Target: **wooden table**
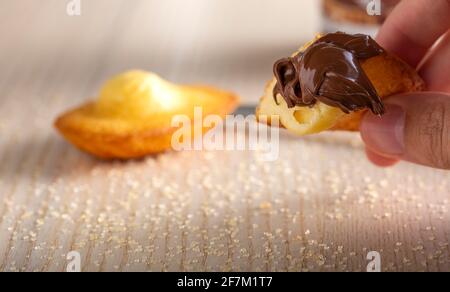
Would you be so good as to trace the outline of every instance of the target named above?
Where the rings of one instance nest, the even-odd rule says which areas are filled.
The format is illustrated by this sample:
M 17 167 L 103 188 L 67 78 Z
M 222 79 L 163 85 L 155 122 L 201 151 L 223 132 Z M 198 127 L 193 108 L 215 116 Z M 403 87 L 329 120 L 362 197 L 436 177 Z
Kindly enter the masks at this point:
M 366 271 L 368 251 L 381 253 L 383 271 L 449 271 L 450 207 L 450 173 L 404 163 L 387 170 L 379 169 L 367 163 L 358 134 L 326 134 L 300 140 L 282 134 L 279 159 L 275 162 L 262 162 L 257 152 L 194 152 L 170 153 L 140 161 L 120 162 L 102 162 L 80 152 L 65 142 L 52 127 L 53 120 L 62 111 L 96 95 L 100 85 L 112 75 L 131 68 L 151 70 L 174 82 L 211 84 L 240 93 L 244 104 L 255 103 L 271 73 L 271 65 L 276 58 L 288 54 L 320 30 L 318 1 L 262 0 L 132 0 L 82 0 L 82 14 L 72 18 L 66 15 L 66 1 L 55 0 L 35 1 L 9 0 L 0 2 L 0 271 L 65 271 L 68 263 L 66 256 L 71 250 L 80 253 L 82 271 Z M 284 15 L 283 5 L 290 5 L 291 18 Z

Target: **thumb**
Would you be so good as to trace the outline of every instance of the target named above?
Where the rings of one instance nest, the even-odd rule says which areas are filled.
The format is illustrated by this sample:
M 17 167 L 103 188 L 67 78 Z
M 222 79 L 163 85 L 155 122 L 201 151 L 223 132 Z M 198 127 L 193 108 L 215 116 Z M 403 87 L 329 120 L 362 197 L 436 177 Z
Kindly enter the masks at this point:
M 386 100 L 386 114 L 380 117 L 369 113 L 364 116 L 361 125 L 361 135 L 369 150 L 381 156 L 388 158 L 404 160 L 436 168 L 446 169 L 450 169 L 450 96 L 442 93 L 412 93 L 402 95 L 394 96 Z

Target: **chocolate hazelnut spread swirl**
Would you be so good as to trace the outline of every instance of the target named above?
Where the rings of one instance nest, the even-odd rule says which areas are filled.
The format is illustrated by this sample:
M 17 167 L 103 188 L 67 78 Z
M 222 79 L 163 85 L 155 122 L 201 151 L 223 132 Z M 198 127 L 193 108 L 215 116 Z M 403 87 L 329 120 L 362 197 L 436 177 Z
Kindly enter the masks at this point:
M 304 51 L 290 58 L 285 58 L 276 62 L 274 66 L 274 72 L 277 82 L 274 91 L 274 97 L 277 104 L 279 94 L 284 98 L 289 108 L 297 106 L 304 107 L 311 107 L 320 102 L 333 107 L 338 107 L 347 114 L 358 110 L 369 109 L 375 114 L 380 115 L 384 114 L 385 108 L 373 85 L 361 67 L 360 61 L 382 54 L 384 50 L 369 36 L 359 34 L 353 35 L 338 32 L 326 35 L 319 39 Z

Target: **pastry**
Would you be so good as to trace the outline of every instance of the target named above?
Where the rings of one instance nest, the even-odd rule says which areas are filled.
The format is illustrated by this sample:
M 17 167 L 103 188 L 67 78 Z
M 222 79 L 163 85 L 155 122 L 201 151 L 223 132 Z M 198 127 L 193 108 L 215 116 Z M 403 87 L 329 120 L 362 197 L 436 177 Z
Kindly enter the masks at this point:
M 370 4 L 371 0 L 323 0 L 323 10 L 326 16 L 332 20 L 340 23 L 347 22 L 358 24 L 376 25 L 384 22 L 386 18 L 400 1 L 398 0 L 382 0 L 381 5 L 381 15 L 369 15 L 367 12 L 367 6 Z
M 259 120 L 268 120 L 268 125 L 273 118 L 279 119 L 279 125 L 299 135 L 315 134 L 326 130 L 337 130 L 358 131 L 361 118 L 364 113 L 369 110 L 378 115 L 383 115 L 385 110 L 383 99 L 395 94 L 425 90 L 425 84 L 416 71 L 397 57 L 387 52 L 368 36 L 359 34 L 353 35 L 338 32 L 320 36 L 302 48 L 290 58 L 285 58 L 277 61 L 274 67 L 275 78 L 268 83 L 264 94 L 257 109 L 257 116 Z
M 185 115 L 194 123 L 199 122 L 194 120 L 194 107 L 201 107 L 204 116 L 213 114 L 223 117 L 234 110 L 238 103 L 238 97 L 234 94 L 210 87 L 200 86 L 180 86 L 169 83 L 153 73 L 141 71 L 130 71 L 115 77 L 104 85 L 97 100 L 85 104 L 60 116 L 55 122 L 55 126 L 66 139 L 82 150 L 104 159 L 122 159 L 139 158 L 151 154 L 156 154 L 171 148 L 171 141 L 172 135 L 177 129 L 172 126 L 172 118 L 177 115 Z

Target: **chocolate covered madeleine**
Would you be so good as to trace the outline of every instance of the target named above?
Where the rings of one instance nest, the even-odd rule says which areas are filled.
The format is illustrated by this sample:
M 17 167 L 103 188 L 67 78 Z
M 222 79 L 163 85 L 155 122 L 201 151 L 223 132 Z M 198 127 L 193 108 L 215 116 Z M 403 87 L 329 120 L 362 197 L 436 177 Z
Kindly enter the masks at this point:
M 396 57 L 388 53 L 370 37 L 365 35 L 351 35 L 338 32 L 319 37 L 314 41 L 308 44 L 291 57 L 281 59 L 274 64 L 274 73 L 275 77 L 269 84 L 257 110 L 257 116 L 278 116 L 280 120 L 280 125 L 300 135 L 312 134 L 331 129 L 357 131 L 362 114 L 368 110 L 378 115 L 382 115 L 385 111 L 383 99 L 394 94 L 425 90 L 425 84 L 414 69 Z

